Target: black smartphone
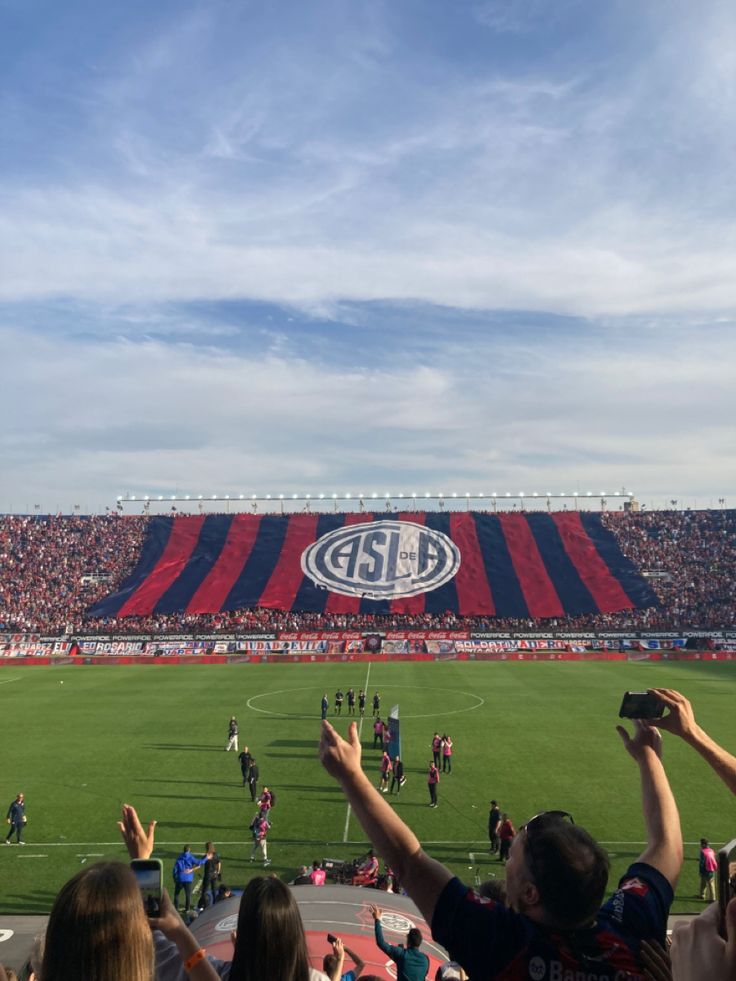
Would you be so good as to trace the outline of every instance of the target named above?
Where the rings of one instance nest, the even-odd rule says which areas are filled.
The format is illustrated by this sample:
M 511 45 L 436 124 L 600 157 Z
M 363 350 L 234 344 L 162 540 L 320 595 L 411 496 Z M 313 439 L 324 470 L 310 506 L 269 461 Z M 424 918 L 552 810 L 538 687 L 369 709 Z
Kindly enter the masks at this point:
M 334 935 L 328 932 L 327 936 L 327 940 L 329 944 L 334 944 L 337 939 L 338 938 Z
M 727 905 L 736 894 L 736 839 L 733 839 L 719 850 L 717 857 L 718 861 L 718 896 L 721 918 L 722 931 L 725 938 L 725 913 Z
M 133 859 L 131 863 L 131 868 L 136 878 L 141 894 L 146 915 L 155 918 L 159 917 L 161 913 L 163 886 L 163 872 L 162 861 L 157 859 Z
M 657 696 L 648 692 L 638 692 L 628 691 L 624 694 L 619 714 L 619 718 L 642 719 L 655 719 L 663 716 L 665 705 Z

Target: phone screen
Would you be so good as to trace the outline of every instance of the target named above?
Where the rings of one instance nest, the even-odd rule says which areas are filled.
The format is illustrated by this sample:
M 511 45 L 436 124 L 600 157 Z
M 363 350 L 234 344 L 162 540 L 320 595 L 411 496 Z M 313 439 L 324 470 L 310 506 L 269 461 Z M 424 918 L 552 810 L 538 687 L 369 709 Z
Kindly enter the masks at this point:
M 736 840 L 735 838 L 718 851 L 718 895 L 722 921 L 725 926 L 725 913 L 727 905 L 736 894 Z
M 149 917 L 159 917 L 161 912 L 162 884 L 162 867 L 160 862 L 156 860 L 134 860 L 130 865 L 135 875 L 142 896 L 145 913 Z
M 651 719 L 660 718 L 664 711 L 664 704 L 654 695 L 647 692 L 634 692 L 628 691 L 624 695 L 619 714 L 620 718 L 643 719 Z

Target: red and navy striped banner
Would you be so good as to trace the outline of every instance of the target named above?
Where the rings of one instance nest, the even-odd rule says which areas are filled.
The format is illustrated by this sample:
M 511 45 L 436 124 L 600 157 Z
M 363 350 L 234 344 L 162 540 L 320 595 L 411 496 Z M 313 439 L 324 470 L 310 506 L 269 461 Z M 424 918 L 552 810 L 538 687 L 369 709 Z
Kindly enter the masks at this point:
M 152 517 L 136 569 L 115 593 L 98 602 L 88 613 L 92 616 L 145 616 L 155 613 L 212 613 L 258 606 L 274 609 L 331 614 L 441 614 L 448 611 L 467 616 L 551 618 L 652 606 L 658 602 L 649 585 L 623 553 L 599 514 L 583 512 L 531 513 L 412 512 L 401 514 L 367 514 L 231 515 Z

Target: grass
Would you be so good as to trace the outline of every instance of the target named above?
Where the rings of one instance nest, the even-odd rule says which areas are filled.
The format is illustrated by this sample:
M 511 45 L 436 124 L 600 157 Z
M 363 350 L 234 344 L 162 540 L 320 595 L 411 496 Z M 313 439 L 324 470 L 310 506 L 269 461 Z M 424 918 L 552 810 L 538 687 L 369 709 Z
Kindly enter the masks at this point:
M 700 723 L 718 740 L 733 749 L 732 709 L 736 668 L 728 663 L 466 662 L 370 664 L 352 663 L 322 665 L 119 666 L 4 668 L 0 675 L 0 714 L 3 724 L 3 764 L 0 773 L 0 806 L 7 807 L 19 789 L 25 791 L 27 806 L 26 848 L 0 846 L 0 912 L 46 913 L 60 885 L 88 861 L 125 856 L 115 824 L 122 802 L 135 803 L 143 819 L 157 818 L 157 855 L 163 858 L 168 882 L 174 858 L 186 841 L 199 853 L 207 838 L 216 841 L 227 884 L 241 885 L 261 867 L 251 865 L 248 825 L 255 811 L 242 784 L 236 754 L 223 752 L 229 715 L 239 717 L 241 739 L 259 759 L 262 782 L 274 787 L 278 798 L 268 845 L 273 871 L 289 879 L 299 864 L 323 857 L 353 857 L 365 850 L 365 838 L 340 792 L 316 761 L 321 692 L 351 687 L 382 691 L 384 711 L 399 703 L 402 722 L 402 751 L 408 779 L 400 797 L 390 800 L 433 855 L 471 882 L 476 864 L 481 875 L 502 874 L 501 865 L 486 858 L 488 801 L 494 796 L 517 823 L 543 808 L 564 808 L 606 845 L 612 856 L 612 882 L 642 850 L 644 835 L 637 770 L 614 731 L 622 691 L 657 685 L 679 688 L 692 699 Z M 697 910 L 697 840 L 706 835 L 716 846 L 735 836 L 733 799 L 699 757 L 681 742 L 665 735 L 665 759 L 681 813 L 687 855 L 674 911 Z M 433 730 L 449 731 L 455 743 L 454 772 L 440 781 L 440 807 L 430 810 L 425 777 Z M 372 750 L 371 720 L 363 725 L 364 767 L 378 779 L 379 752 Z

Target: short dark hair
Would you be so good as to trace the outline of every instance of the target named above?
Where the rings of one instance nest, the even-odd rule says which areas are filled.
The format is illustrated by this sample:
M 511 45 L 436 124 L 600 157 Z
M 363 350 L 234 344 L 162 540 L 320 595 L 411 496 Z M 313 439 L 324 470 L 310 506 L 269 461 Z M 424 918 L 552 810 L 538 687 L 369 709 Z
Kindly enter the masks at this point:
M 608 880 L 609 862 L 607 854 L 584 828 L 561 821 L 550 821 L 533 826 L 533 851 L 530 847 L 529 833 L 524 836 L 524 852 L 527 868 L 532 870 L 541 901 L 551 924 L 570 929 L 586 925 L 593 920 L 603 900 Z
M 323 972 L 331 977 L 337 966 L 337 957 L 333 954 L 326 954 L 323 958 Z
M 409 948 L 419 948 L 423 939 L 421 931 L 418 928 L 414 927 L 408 931 L 407 938 L 407 944 Z

